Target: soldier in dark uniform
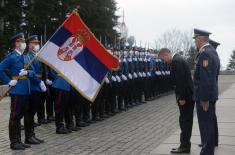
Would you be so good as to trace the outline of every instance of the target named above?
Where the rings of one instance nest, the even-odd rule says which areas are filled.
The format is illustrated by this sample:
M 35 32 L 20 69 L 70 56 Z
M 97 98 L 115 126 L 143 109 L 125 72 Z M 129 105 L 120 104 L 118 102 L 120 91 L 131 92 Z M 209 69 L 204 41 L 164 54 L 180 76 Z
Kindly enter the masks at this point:
M 218 140 L 219 137 L 218 126 L 216 112 L 216 104 L 214 105 L 215 117 L 214 121 L 215 129 L 215 146 L 218 146 L 218 144 L 219 138 Z M 217 47 L 221 44 L 215 41 L 210 39 L 209 42 L 210 46 L 211 44 L 212 46 L 216 51 Z M 202 144 L 199 144 L 199 147 L 202 147 Z M 218 73 L 220 69 L 220 68 L 219 66 Z M 217 80 L 218 82 L 218 77 Z
M 159 54 L 159 58 L 160 58 L 165 62 L 169 64 L 171 64 L 172 80 L 174 86 L 175 84 L 176 88 L 175 87 L 176 100 L 179 108 L 180 114 L 179 121 L 181 130 L 180 141 L 180 146 L 171 150 L 171 153 L 190 153 L 191 146 L 191 142 L 190 141 L 192 132 L 193 120 L 194 103 L 193 98 L 193 83 L 190 69 L 187 63 L 179 54 L 175 54 L 171 53 L 169 49 L 165 48 L 164 48 L 160 50 Z
M 215 50 L 209 43 L 209 35 L 212 33 L 198 29 L 194 29 L 194 37 L 196 46 L 199 50 L 199 54 L 195 60 L 196 64 L 196 69 L 194 75 L 194 98 L 196 102 L 197 108 L 197 112 L 202 145 L 201 155 L 214 155 L 215 135 L 215 127 L 214 123 L 215 119 L 215 105 L 218 98 L 218 76 L 220 64 L 219 58 Z
M 123 89 L 122 93 L 123 91 L 124 104 L 124 108 L 127 110 L 130 106 L 130 99 L 131 101 L 129 94 L 129 83 L 130 79 L 128 79 L 129 70 L 128 61 L 128 51 L 125 50 L 124 53 L 124 55 L 121 62 L 122 62 L 122 66 L 121 64 L 122 70 L 122 74 L 121 78 L 122 76 L 123 85 Z
M 25 39 L 23 33 L 19 33 L 11 38 L 11 43 L 14 50 L 8 55 L 4 59 L 0 64 L 0 80 L 11 87 L 9 92 L 11 99 L 11 106 L 10 113 L 9 128 L 10 148 L 14 150 L 23 150 L 30 147 L 30 145 L 24 144 L 21 140 L 20 121 L 24 115 L 25 136 L 31 127 L 30 124 L 29 107 L 28 109 L 29 103 L 30 87 L 30 83 L 29 78 L 34 77 L 35 75 L 34 71 L 30 70 L 26 70 L 27 64 L 30 62 L 26 55 L 23 54 L 26 47 Z M 8 70 L 11 76 L 10 78 L 6 73 L 6 70 Z

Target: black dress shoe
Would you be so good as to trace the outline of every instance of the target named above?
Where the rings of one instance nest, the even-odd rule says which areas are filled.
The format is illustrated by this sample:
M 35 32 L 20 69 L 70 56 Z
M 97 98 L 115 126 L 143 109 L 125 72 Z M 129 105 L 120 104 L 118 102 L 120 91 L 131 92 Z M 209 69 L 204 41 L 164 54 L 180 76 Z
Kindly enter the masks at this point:
M 36 137 L 35 135 L 34 138 L 35 139 L 41 143 L 44 143 L 45 141 Z
M 49 116 L 48 115 L 47 120 L 51 122 L 54 121 L 55 121 L 55 117 L 53 116 Z
M 76 126 L 69 126 L 66 128 L 72 131 L 77 131 L 81 130 L 81 128 Z
M 39 123 L 35 123 L 34 121 L 34 125 L 33 123 L 34 127 L 36 127 L 42 125 Z
M 97 121 L 101 121 L 104 120 L 99 117 L 95 117 L 94 120 Z
M 56 134 L 66 134 L 71 133 L 70 130 L 69 130 L 64 127 L 59 127 L 61 128 L 56 129 Z
M 49 122 L 44 118 L 39 120 L 38 119 L 38 123 L 43 124 L 47 124 Z
M 84 127 L 89 126 L 89 124 L 82 121 L 78 122 L 76 124 L 77 127 Z
M 180 148 L 174 148 L 169 152 L 176 154 L 186 154 L 190 153 L 190 149 L 188 148 L 182 148 L 178 147 Z
M 36 139 L 33 137 L 25 139 L 25 144 L 29 144 L 34 145 L 40 144 L 40 142 Z
M 25 150 L 25 147 L 21 144 L 23 143 L 13 143 L 15 144 L 11 144 L 10 147 L 12 150 Z
M 104 118 L 109 118 L 109 116 L 105 114 L 104 114 L 100 117 L 102 118 L 106 119 Z
M 23 147 L 27 148 L 31 148 L 31 146 L 24 143 L 21 143 Z

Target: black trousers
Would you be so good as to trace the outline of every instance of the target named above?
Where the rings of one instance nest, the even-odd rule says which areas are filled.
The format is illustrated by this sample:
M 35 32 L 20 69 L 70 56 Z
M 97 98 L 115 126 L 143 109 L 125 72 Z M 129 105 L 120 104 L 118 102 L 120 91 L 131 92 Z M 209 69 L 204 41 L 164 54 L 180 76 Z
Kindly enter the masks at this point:
M 55 114 L 55 118 L 56 128 L 64 127 L 64 120 L 65 114 L 65 110 L 67 107 L 65 106 L 69 106 L 68 105 L 70 94 L 70 92 L 58 89 L 55 89 L 56 100 L 55 101 L 55 110 L 54 108 Z
M 46 110 L 47 118 L 54 115 L 54 110 L 55 96 L 54 89 L 50 86 L 48 86 L 48 93 L 46 99 Z
M 215 134 L 215 145 L 218 146 L 219 140 L 219 136 L 218 125 L 216 113 L 216 104 L 214 104 L 214 114 L 215 114 L 214 118 L 214 122 Z
M 202 144 L 202 148 L 200 154 L 201 155 L 214 155 L 215 137 L 215 109 L 214 107 L 216 103 L 215 101 L 211 101 L 209 102 L 209 106 L 208 111 L 204 111 L 199 101 L 196 103 L 198 120 L 200 133 L 201 137 Z
M 46 93 L 40 93 L 41 98 L 40 96 L 40 102 L 38 106 L 37 113 L 38 121 L 43 120 L 41 119 L 45 119 L 45 105 Z
M 192 133 L 193 119 L 194 107 L 195 103 L 191 100 L 186 100 L 186 104 L 182 106 L 178 104 L 180 113 L 179 120 L 179 122 L 181 131 L 180 138 L 180 147 L 189 148 L 191 148 L 191 143 L 190 141 Z
M 30 130 L 29 104 L 29 95 L 11 95 L 11 105 L 10 109 L 11 109 L 10 113 L 9 126 L 9 136 L 11 144 L 19 143 L 21 142 L 21 138 L 20 121 L 23 117 L 24 115 L 24 120 L 25 132 L 27 132 Z M 25 133 L 27 134 L 29 133 Z
M 42 94 L 41 92 L 33 91 L 32 91 L 30 96 L 29 99 L 29 113 L 30 119 L 29 117 L 30 121 L 30 127 L 29 131 L 26 131 L 28 129 L 25 129 L 26 132 L 26 138 L 31 138 L 29 137 L 35 136 L 34 129 L 34 117 L 37 111 L 39 106 L 40 106 L 42 99 L 41 100 Z

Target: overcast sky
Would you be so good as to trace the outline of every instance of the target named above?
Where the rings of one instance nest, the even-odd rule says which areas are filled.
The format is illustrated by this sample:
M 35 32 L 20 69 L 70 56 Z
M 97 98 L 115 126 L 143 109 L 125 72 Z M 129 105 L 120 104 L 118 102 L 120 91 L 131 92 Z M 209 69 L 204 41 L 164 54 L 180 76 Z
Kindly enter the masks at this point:
M 116 0 L 120 9 L 118 13 L 121 16 L 123 8 L 125 11 L 125 21 L 129 31 L 129 35 L 135 35 L 137 42 L 137 46 L 142 39 L 142 46 L 145 41 L 150 41 L 152 46 L 154 46 L 154 42 L 162 33 L 171 29 L 176 28 L 185 31 L 189 31 L 195 28 L 204 29 L 212 32 L 211 38 L 221 43 L 221 46 L 218 47 L 218 52 L 223 66 L 226 66 L 231 54 L 232 50 L 235 49 L 235 0 Z

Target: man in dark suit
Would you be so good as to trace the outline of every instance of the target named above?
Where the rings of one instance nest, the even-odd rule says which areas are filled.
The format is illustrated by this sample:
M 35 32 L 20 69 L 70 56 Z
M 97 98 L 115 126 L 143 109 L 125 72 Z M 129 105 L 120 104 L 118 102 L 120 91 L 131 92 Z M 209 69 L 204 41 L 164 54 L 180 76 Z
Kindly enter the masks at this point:
M 177 101 L 180 113 L 179 119 L 180 129 L 181 127 L 180 142 L 180 146 L 177 148 L 173 148 L 170 153 L 177 153 L 175 154 L 186 153 L 190 153 L 191 145 L 190 139 L 191 139 L 193 120 L 194 102 L 192 98 L 193 94 L 193 83 L 191 73 L 189 67 L 187 63 L 179 54 L 175 54 L 170 51 L 169 49 L 165 48 L 164 48 L 159 51 L 158 57 L 164 61 L 171 66 L 171 71 L 172 81 L 175 86 L 176 101 Z

